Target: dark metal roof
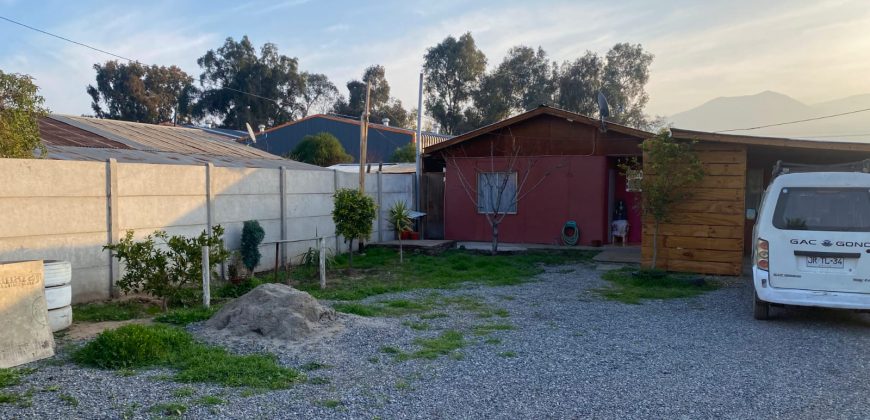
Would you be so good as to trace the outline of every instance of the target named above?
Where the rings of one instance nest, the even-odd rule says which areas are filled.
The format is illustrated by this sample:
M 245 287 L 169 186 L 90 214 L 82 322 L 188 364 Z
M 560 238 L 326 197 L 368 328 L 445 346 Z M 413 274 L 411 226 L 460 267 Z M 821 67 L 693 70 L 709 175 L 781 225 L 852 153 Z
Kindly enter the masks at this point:
M 52 115 L 40 121 L 41 134 L 50 159 L 104 161 L 112 157 L 120 162 L 131 162 L 169 164 L 202 164 L 210 162 L 217 166 L 234 167 L 258 167 L 269 168 L 286 167 L 290 169 L 324 170 L 320 167 L 283 158 L 236 142 L 223 135 L 210 133 L 200 129 L 137 123 L 122 121 L 81 117 Z

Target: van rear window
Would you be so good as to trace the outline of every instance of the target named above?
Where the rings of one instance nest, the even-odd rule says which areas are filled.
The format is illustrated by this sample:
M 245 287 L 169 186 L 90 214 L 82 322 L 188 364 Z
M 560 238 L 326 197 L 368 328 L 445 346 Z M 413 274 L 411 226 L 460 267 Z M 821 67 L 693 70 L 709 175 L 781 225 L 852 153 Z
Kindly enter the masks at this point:
M 780 192 L 774 214 L 773 225 L 777 228 L 787 230 L 833 231 L 854 232 L 870 232 L 870 189 L 864 188 L 783 188 Z

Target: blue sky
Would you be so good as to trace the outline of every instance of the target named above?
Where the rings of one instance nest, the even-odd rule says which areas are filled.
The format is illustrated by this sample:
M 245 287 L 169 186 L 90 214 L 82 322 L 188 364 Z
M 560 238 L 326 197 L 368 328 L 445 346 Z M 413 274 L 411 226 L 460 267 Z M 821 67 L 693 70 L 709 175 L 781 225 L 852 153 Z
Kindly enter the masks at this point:
M 362 2 L 289 0 L 283 1 L 72 1 L 0 0 L 0 15 L 148 63 L 179 66 L 196 78 L 200 72 L 195 60 L 208 50 L 219 47 L 225 38 L 248 35 L 256 45 L 273 41 L 283 54 L 298 57 L 302 70 L 325 73 L 344 92 L 344 83 L 360 75 L 369 64 L 384 64 L 394 94 L 409 108 L 416 106 L 416 80 L 425 50 L 447 36 L 471 32 L 494 67 L 512 45 L 542 46 L 556 61 L 570 60 L 589 50 L 603 53 L 616 42 L 640 43 L 655 55 L 649 86 L 649 113 L 667 115 L 693 107 L 715 97 L 751 94 L 771 89 L 810 103 L 870 92 L 870 4 L 866 1 L 826 0 L 808 1 L 583 1 L 396 1 Z M 93 65 L 111 57 L 0 21 L 0 70 L 34 75 L 52 111 L 73 114 L 90 113 L 86 85 L 93 82 Z

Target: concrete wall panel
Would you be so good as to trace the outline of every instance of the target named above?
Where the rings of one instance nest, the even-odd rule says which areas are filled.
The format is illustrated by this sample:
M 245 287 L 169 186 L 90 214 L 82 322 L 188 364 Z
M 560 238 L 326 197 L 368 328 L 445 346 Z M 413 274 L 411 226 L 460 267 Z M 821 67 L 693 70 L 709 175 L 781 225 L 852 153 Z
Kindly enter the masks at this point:
M 287 185 L 287 194 L 327 193 L 332 194 L 334 185 L 334 175 L 332 171 L 311 171 L 290 170 L 286 171 Z
M 118 201 L 119 205 L 119 218 L 121 229 L 141 229 L 145 228 L 158 229 L 171 226 L 183 226 L 207 223 L 206 197 L 202 196 L 152 196 L 120 197 Z
M 165 196 L 206 195 L 205 181 L 206 166 L 180 165 L 166 165 L 118 163 L 118 191 L 120 196 Z
M 8 197 L 0 199 L 0 237 L 9 237 L 91 232 L 106 231 L 106 215 L 107 207 L 105 197 L 60 197 Z
M 213 189 L 213 194 L 222 195 L 244 194 L 249 195 L 254 194 L 258 195 L 263 194 L 279 194 L 280 190 L 279 179 L 280 181 L 280 169 L 235 168 L 215 167 L 212 172 Z
M 60 161 L 36 159 L 2 159 L 0 174 L 0 197 L 91 197 L 106 196 L 106 164 L 99 162 L 86 162 Z
M 220 195 L 215 198 L 214 211 L 215 211 L 214 220 L 216 224 L 223 224 L 229 222 L 241 222 L 253 219 L 263 219 L 278 218 L 280 214 L 280 194 L 264 194 L 262 195 Z

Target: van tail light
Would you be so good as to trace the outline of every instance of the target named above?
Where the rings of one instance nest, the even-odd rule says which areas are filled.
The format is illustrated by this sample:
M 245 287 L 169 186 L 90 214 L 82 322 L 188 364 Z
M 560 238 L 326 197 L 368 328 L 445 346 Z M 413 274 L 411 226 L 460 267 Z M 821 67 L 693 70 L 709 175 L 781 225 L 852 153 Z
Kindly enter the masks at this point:
M 755 257 L 755 265 L 760 269 L 767 271 L 769 270 L 769 244 L 767 240 L 762 239 L 758 239 L 756 244 Z

